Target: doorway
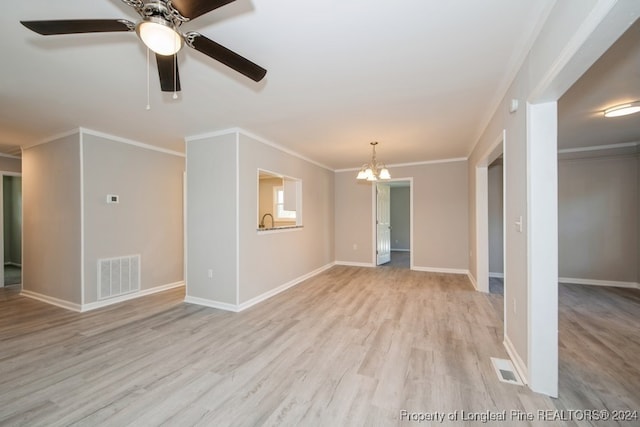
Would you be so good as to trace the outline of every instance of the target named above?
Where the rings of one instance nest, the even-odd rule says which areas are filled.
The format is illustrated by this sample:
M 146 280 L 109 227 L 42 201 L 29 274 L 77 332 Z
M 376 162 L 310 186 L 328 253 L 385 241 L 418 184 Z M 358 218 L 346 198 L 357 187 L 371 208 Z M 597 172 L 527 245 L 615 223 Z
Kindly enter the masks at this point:
M 380 266 L 409 269 L 413 268 L 412 237 L 413 222 L 412 193 L 412 178 L 402 178 L 388 181 L 374 186 L 374 222 L 375 228 L 374 235 L 376 251 L 375 255 L 376 265 Z
M 22 183 L 20 174 L 2 173 L 2 179 L 1 196 L 2 204 L 2 259 L 0 276 L 3 286 L 21 285 L 22 279 Z

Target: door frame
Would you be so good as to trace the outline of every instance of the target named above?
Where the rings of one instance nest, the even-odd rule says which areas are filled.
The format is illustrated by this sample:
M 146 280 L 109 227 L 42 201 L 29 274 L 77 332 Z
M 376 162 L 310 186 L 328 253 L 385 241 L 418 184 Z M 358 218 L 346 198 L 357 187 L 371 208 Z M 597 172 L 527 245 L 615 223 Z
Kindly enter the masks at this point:
M 410 270 L 414 270 L 414 191 L 414 181 L 413 177 L 405 177 L 401 178 L 394 178 L 389 180 L 385 180 L 384 183 L 399 182 L 403 182 L 405 181 L 409 183 L 409 187 L 410 199 L 409 204 L 410 226 Z M 377 229 L 376 224 L 377 214 L 376 185 L 375 181 L 371 186 L 372 190 L 371 196 L 372 204 L 371 212 L 372 216 L 371 218 L 372 226 L 372 239 L 371 241 L 372 245 L 371 264 L 373 267 L 377 267 L 377 256 L 376 252 L 377 244 Z

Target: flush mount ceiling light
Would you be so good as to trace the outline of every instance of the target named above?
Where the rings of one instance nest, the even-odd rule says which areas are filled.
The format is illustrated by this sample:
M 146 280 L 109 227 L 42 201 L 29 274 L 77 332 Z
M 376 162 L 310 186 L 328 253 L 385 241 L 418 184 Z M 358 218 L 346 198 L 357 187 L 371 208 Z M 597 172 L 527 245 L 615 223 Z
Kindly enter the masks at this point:
M 619 105 L 609 108 L 604 111 L 604 117 L 616 117 L 628 115 L 640 112 L 640 100 L 635 102 L 627 103 Z
M 387 180 L 391 179 L 389 171 L 383 163 L 379 163 L 376 158 L 376 151 L 375 149 L 378 142 L 371 142 L 370 145 L 372 145 L 372 158 L 370 163 L 363 165 L 358 174 L 357 177 L 358 180 L 376 181 L 379 180 Z

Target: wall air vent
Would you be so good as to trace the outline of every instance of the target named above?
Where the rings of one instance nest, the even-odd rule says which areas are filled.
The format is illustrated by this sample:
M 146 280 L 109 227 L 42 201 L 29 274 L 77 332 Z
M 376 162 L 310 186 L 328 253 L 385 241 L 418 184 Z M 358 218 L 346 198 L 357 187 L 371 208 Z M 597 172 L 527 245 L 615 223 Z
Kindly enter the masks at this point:
M 138 291 L 140 288 L 140 255 L 133 255 L 131 256 L 103 259 L 98 259 L 98 300 L 105 299 L 122 295 Z

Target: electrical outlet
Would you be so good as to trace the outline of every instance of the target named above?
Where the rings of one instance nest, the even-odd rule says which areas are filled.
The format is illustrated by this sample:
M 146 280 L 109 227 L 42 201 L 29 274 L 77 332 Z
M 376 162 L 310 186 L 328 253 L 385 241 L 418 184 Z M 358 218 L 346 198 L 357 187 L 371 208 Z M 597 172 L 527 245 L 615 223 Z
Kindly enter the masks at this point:
M 213 271 L 214 270 L 210 269 L 208 271 L 208 278 L 211 279 L 213 278 Z

